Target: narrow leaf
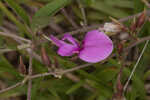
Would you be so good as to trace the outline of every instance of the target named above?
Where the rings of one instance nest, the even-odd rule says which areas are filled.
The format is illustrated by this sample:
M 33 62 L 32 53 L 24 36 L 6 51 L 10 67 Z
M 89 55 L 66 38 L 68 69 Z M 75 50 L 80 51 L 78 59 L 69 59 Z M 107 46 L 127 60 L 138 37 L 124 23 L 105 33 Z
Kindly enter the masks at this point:
M 101 2 L 97 0 L 96 2 L 92 2 L 89 6 L 92 8 L 107 14 L 114 17 L 119 18 L 125 17 L 129 15 L 127 12 L 123 12 L 123 11 L 117 8 L 113 7 L 112 7 L 108 5 L 103 2 Z
M 66 94 L 69 94 L 80 88 L 85 82 L 86 81 L 82 80 L 72 86 L 69 90 L 67 90 Z
M 10 73 L 18 78 L 20 78 L 21 77 L 19 73 L 7 60 L 4 56 L 0 55 L 0 70 L 4 71 L 5 72 L 9 72 Z
M 35 31 L 40 28 L 44 27 L 49 24 L 50 18 L 51 17 L 62 8 L 68 4 L 68 2 L 69 4 L 71 0 L 54 0 L 54 1 L 49 3 L 45 6 L 40 9 L 40 10 L 36 12 L 35 16 L 33 18 L 31 26 L 32 30 Z
M 29 24 L 29 18 L 27 14 L 24 9 L 17 4 L 17 3 L 12 0 L 5 0 L 10 6 L 11 7 L 15 10 L 15 11 L 23 20 L 28 26 Z

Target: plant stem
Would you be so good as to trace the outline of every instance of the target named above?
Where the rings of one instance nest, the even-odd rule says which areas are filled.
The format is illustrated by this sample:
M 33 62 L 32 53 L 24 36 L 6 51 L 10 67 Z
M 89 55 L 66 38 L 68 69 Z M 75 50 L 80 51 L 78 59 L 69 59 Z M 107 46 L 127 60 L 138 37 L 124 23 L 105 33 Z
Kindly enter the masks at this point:
M 22 37 L 9 33 L 4 32 L 0 32 L 0 36 L 1 35 L 8 37 L 11 37 L 13 39 L 18 39 L 22 41 L 24 41 L 30 43 L 31 43 L 31 41 Z
M 28 82 L 28 87 L 27 96 L 27 100 L 31 100 L 31 93 L 32 83 L 32 79 L 30 78 Z M 29 78 L 32 74 L 32 55 L 30 55 L 29 62 L 29 68 L 28 72 Z

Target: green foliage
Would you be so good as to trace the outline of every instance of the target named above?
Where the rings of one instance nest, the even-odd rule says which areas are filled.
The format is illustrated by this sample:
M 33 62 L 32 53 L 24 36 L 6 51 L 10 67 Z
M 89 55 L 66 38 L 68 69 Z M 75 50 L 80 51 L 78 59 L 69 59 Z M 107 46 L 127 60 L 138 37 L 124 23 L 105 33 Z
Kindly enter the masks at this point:
M 106 4 L 107 3 L 101 2 L 98 0 L 96 2 L 96 0 L 89 5 L 90 7 L 99 11 L 107 14 L 111 16 L 113 16 L 117 18 L 120 18 L 130 15 L 126 12 L 122 12 L 122 10 L 118 9 Z
M 5 0 L 16 12 L 24 21 L 27 25 L 30 25 L 29 19 L 27 14 L 22 7 L 21 7 L 16 3 L 12 0 Z
M 18 71 L 15 69 L 13 67 L 7 60 L 4 56 L 1 55 L 0 58 L 0 70 L 4 73 L 5 72 L 10 73 L 16 77 L 19 78 L 21 77 Z M 1 72 L 1 74 L 2 74 L 2 73 Z
M 26 26 L 24 26 L 21 22 L 17 20 L 15 16 L 6 8 L 8 7 L 4 7 L 6 6 L 1 2 L 3 1 L 0 1 L 0 9 L 4 12 L 5 16 L 6 14 L 7 16 L 12 22 L 16 24 L 19 29 L 21 33 L 20 35 L 23 36 L 25 36 L 25 34 L 29 37 L 31 37 L 31 34 L 30 36 Z
M 56 0 L 54 1 L 49 3 L 45 6 L 40 9 L 40 10 L 36 12 L 35 17 L 34 15 L 33 20 L 31 26 L 33 30 L 33 31 L 37 31 L 36 30 L 45 26 L 49 24 L 50 20 L 50 16 L 51 17 L 62 8 L 66 5 L 70 3 L 71 0 Z

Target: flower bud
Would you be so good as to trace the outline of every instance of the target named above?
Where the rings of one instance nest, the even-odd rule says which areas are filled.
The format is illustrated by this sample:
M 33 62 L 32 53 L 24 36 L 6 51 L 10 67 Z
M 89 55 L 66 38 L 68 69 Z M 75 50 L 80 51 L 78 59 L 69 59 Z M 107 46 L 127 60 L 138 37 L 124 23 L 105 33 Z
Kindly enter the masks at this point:
M 45 48 L 42 47 L 41 50 L 41 54 L 43 63 L 47 66 L 51 66 L 51 62 L 48 55 L 46 53 Z
M 113 35 L 119 32 L 121 32 L 121 28 L 120 25 L 112 23 L 105 23 L 103 28 L 104 32 L 108 33 L 109 34 Z
M 144 10 L 143 13 L 140 13 L 142 14 L 138 17 L 137 22 L 137 27 L 139 28 L 144 24 L 146 17 L 146 12 Z
M 59 64 L 56 56 L 54 56 L 54 66 L 57 68 L 59 68 Z
M 118 80 L 117 85 L 117 90 L 120 94 L 121 97 L 123 90 L 123 86 L 120 81 L 121 80 Z
M 122 54 L 121 53 L 123 50 L 123 45 L 124 44 L 120 43 L 117 45 L 118 53 L 118 54 Z
M 144 24 L 146 17 L 145 15 L 146 13 L 144 10 L 142 14 L 141 12 L 141 15 L 140 15 L 135 22 L 134 20 L 130 27 L 131 32 L 136 32 L 136 30 L 142 26 Z
M 18 69 L 21 74 L 25 75 L 27 71 L 26 72 L 26 67 L 23 62 L 22 57 L 20 56 Z
M 135 17 L 134 20 L 131 24 L 130 29 L 131 32 L 135 32 L 137 28 L 137 22 L 135 21 Z

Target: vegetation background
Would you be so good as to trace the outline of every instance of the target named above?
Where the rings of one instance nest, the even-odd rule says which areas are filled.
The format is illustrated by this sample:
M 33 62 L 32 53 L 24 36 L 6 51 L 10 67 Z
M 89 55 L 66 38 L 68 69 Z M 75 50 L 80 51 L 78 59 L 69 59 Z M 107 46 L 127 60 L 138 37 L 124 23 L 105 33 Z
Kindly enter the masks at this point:
M 150 100 L 150 52 L 150 45 L 147 43 L 150 38 L 150 18 L 149 20 L 150 12 L 150 6 L 148 0 L 77 0 L 0 0 L 0 100 Z M 82 61 L 75 56 L 71 57 L 61 57 L 56 52 L 57 48 L 48 41 L 44 36 L 52 34 L 59 37 L 63 36 L 64 33 L 68 32 L 74 35 L 78 40 L 82 40 L 86 32 L 93 29 L 97 29 L 103 26 L 106 22 L 111 22 L 110 16 L 120 21 L 119 25 L 127 29 L 113 35 L 109 33 L 107 34 L 112 38 L 114 45 L 114 50 L 111 56 L 104 61 L 94 64 L 90 64 Z M 127 81 L 133 70 L 133 75 L 129 83 Z M 141 23 L 138 27 L 137 23 Z M 126 36 L 128 38 L 121 38 Z

